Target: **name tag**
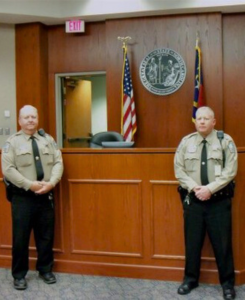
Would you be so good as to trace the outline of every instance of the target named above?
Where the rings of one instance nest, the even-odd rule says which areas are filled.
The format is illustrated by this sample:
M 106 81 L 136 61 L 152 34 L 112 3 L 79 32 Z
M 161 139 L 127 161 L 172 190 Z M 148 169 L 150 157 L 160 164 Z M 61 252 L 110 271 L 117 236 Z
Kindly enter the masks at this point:
M 215 176 L 220 176 L 221 174 L 221 166 L 219 165 L 215 165 Z

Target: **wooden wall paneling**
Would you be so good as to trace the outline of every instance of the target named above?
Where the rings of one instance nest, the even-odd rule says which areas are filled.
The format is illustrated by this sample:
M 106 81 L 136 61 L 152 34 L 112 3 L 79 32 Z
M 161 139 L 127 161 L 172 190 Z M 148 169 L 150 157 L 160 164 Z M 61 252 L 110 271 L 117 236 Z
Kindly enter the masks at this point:
M 85 33 L 65 33 L 65 26 L 55 26 L 49 27 L 48 35 L 49 47 L 49 73 L 56 74 L 54 73 L 77 72 L 81 72 L 106 71 L 106 58 L 105 45 L 106 39 L 104 22 L 98 22 L 96 23 L 86 23 Z
M 63 151 L 65 170 L 62 180 L 55 192 L 56 227 L 54 251 L 55 255 L 55 271 L 98 275 L 121 276 L 140 278 L 149 278 L 180 281 L 183 277 L 184 259 L 183 213 L 179 197 L 176 188 L 178 184 L 174 177 L 173 166 L 174 151 L 129 149 L 125 150 L 89 150 Z M 245 225 L 244 217 L 245 205 L 243 200 L 245 173 L 241 167 L 238 173 L 235 196 L 233 203 L 233 243 L 237 284 L 243 284 L 245 279 L 244 268 L 245 261 L 244 257 L 245 247 L 242 236 Z M 11 225 L 10 206 L 5 197 L 5 188 L 2 181 L 0 187 L 2 214 L 0 221 L 0 265 L 4 267 L 11 267 Z M 217 269 L 210 243 L 206 238 L 202 255 L 201 282 L 218 283 Z M 35 270 L 36 252 L 32 239 L 30 247 L 30 268 Z M 239 150 L 239 161 L 243 166 L 245 157 L 245 150 Z
M 245 203 L 244 199 L 245 191 L 245 184 L 244 186 L 245 178 L 245 170 L 243 166 L 245 165 L 245 149 L 240 149 L 238 157 L 238 173 L 236 179 L 235 196 L 233 200 L 233 244 L 235 264 L 235 268 L 237 271 L 238 276 L 237 277 L 237 284 L 241 284 L 245 282 L 245 242 L 243 237 L 245 225 L 245 220 L 244 216 L 245 212 Z
M 136 139 L 136 146 L 143 149 L 116 150 L 98 151 L 90 149 L 86 152 L 79 150 L 63 151 L 65 170 L 56 201 L 57 229 L 55 244 L 55 270 L 69 272 L 176 280 L 181 280 L 183 276 L 184 261 L 180 258 L 184 255 L 182 242 L 183 238 L 181 214 L 178 195 L 174 193 L 173 157 L 174 151 L 163 151 L 159 147 L 176 147 L 182 137 L 194 130 L 191 120 L 192 104 L 194 89 L 194 51 L 196 32 L 199 31 L 203 62 L 204 89 L 206 101 L 215 111 L 218 129 L 223 129 L 232 136 L 239 147 L 243 146 L 244 139 L 242 125 L 244 107 L 242 82 L 244 67 L 244 40 L 243 35 L 244 15 L 209 14 L 182 15 L 114 20 L 87 24 L 85 34 L 65 34 L 63 26 L 51 26 L 47 28 L 39 24 L 16 25 L 16 53 L 17 109 L 27 103 L 37 106 L 41 113 L 40 119 L 45 129 L 55 135 L 55 94 L 54 75 L 57 73 L 107 70 L 108 129 L 120 131 L 122 51 L 118 36 L 132 36 L 128 48 L 128 52 L 133 82 L 139 128 Z M 139 226 L 129 222 L 138 210 L 142 209 L 142 257 L 107 255 L 99 255 L 75 253 L 81 251 L 84 242 L 74 236 L 70 237 L 73 231 L 78 232 L 80 225 L 76 224 L 80 210 L 85 216 L 85 210 L 89 212 L 87 224 L 91 235 L 93 230 L 88 224 L 95 218 L 89 208 L 89 201 L 80 196 L 85 186 L 88 197 L 93 189 L 98 192 L 101 188 L 103 198 L 110 194 L 103 185 L 95 186 L 83 183 L 98 180 L 113 180 L 140 181 L 140 193 L 128 188 L 129 204 L 133 196 L 142 201 L 129 213 L 128 226 L 133 226 L 135 236 Z M 182 55 L 187 65 L 187 77 L 182 87 L 176 92 L 168 96 L 157 96 L 150 93 L 142 86 L 139 76 L 139 67 L 142 60 L 151 50 L 163 47 L 172 48 Z M 245 245 L 242 234 L 245 228 L 244 217 L 244 150 L 240 148 L 236 193 L 233 203 L 233 234 L 236 273 L 238 285 L 245 282 Z M 209 241 L 206 238 L 202 256 L 201 282 L 217 282 L 217 270 Z M 107 249 L 115 251 L 122 246 L 112 230 L 112 236 L 107 245 L 105 240 L 97 243 L 88 239 L 85 243 L 92 249 Z M 4 266 L 9 263 L 10 249 L 0 249 L 0 263 Z M 176 230 L 179 242 L 165 243 Z M 116 207 L 109 207 L 108 199 L 100 198 L 99 207 L 104 203 L 114 212 Z M 8 216 L 0 220 L 0 231 L 9 222 Z M 48 73 L 48 97 L 45 97 L 45 77 Z M 178 219 L 169 219 L 165 215 L 161 220 L 161 211 L 168 213 Z M 47 46 L 48 50 L 48 71 L 45 75 L 46 55 Z M 8 202 L 3 203 L 5 217 L 8 212 Z M 124 207 L 123 198 L 120 194 L 119 201 L 120 208 Z M 113 187 L 111 200 L 120 187 Z M 4 194 L 4 186 L 0 183 L 0 195 Z M 128 240 L 124 238 L 126 249 L 130 249 Z M 107 224 L 101 229 L 100 236 L 104 234 Z M 118 231 L 128 230 L 117 224 Z M 161 235 L 161 230 L 166 233 L 166 241 Z M 140 253 L 139 243 L 135 243 L 136 250 Z M 10 237 L 10 233 L 2 243 L 7 243 Z M 48 109 L 51 113 L 45 117 L 44 113 Z M 168 221 L 172 224 L 173 228 L 167 228 Z M 86 234 L 79 232 L 77 236 L 82 237 Z M 118 218 L 122 217 L 123 213 L 118 211 Z M 34 251 L 30 251 L 34 263 Z M 79 197 L 70 196 L 78 193 Z M 48 31 L 48 46 L 46 42 Z M 79 212 L 74 209 L 79 206 Z M 109 213 L 104 210 L 104 216 Z M 77 179 L 79 183 L 73 184 Z
M 137 265 L 139 269 L 132 269 L 128 276 L 144 278 L 152 278 L 152 270 L 156 268 L 155 278 L 164 279 L 171 277 L 171 280 L 181 280 L 181 275 L 184 267 L 183 214 L 179 196 L 176 191 L 177 183 L 174 178 L 173 171 L 173 154 L 121 154 L 111 153 L 105 154 L 81 154 L 72 155 L 64 154 L 68 178 L 73 175 L 73 179 L 69 179 L 70 207 L 69 219 L 70 225 L 70 242 L 71 246 L 69 260 L 73 271 L 72 263 L 75 259 L 85 263 L 93 262 L 96 270 L 106 274 L 111 271 L 118 276 L 124 276 L 124 267 Z M 120 248 L 120 244 L 124 239 L 124 247 L 128 245 L 125 241 L 127 229 L 114 224 L 114 229 L 110 229 L 115 219 L 107 221 L 108 214 L 113 213 L 120 222 L 125 206 L 125 199 L 119 183 L 124 182 L 129 182 L 142 180 L 142 195 L 143 245 L 142 256 L 120 255 L 108 250 Z M 210 242 L 206 239 L 202 255 L 202 264 L 201 281 L 218 283 L 217 269 Z M 235 196 L 233 207 L 234 241 L 234 249 L 238 282 L 242 282 L 243 273 L 240 269 L 242 250 L 238 240 L 239 236 L 241 217 L 235 217 L 240 211 L 241 200 Z M 129 201 L 134 213 L 138 210 L 135 206 L 138 198 L 136 195 L 136 201 L 130 202 L 135 196 L 129 190 Z M 236 194 L 241 195 L 242 185 L 238 181 Z M 121 239 L 118 243 L 114 230 L 119 230 Z M 137 217 L 135 224 L 128 222 L 128 229 L 139 224 Z M 239 179 L 244 177 L 243 170 L 240 170 Z M 140 247 L 137 238 L 134 247 Z M 140 268 L 148 266 L 146 273 Z M 114 206 L 115 201 L 119 201 L 118 206 Z M 103 271 L 98 267 L 103 263 Z M 128 166 L 120 172 L 122 166 Z M 105 232 L 108 232 L 109 236 L 105 238 Z M 85 265 L 80 265 L 82 271 Z M 87 267 L 87 273 L 92 272 Z M 239 156 L 243 159 L 242 152 Z M 102 216 L 98 216 L 101 211 Z M 109 235 L 112 230 L 112 236 Z
M 224 114 L 225 124 L 224 128 L 226 132 L 232 136 L 237 146 L 240 147 L 245 145 L 245 136 L 243 132 L 244 124 L 245 107 L 244 96 L 244 83 L 242 79 L 245 71 L 245 39 L 244 34 L 245 18 L 244 14 L 237 14 L 233 15 L 223 15 L 223 45 L 224 67 Z
M 222 58 L 221 21 L 222 19 L 220 14 L 201 14 L 199 15 L 169 16 L 129 19 L 123 20 L 111 20 L 106 22 L 107 46 L 107 54 L 110 59 L 111 66 L 108 70 L 108 78 L 113 78 L 114 88 L 108 89 L 108 100 L 109 108 L 108 115 L 109 129 L 113 128 L 120 129 L 120 119 L 118 115 L 120 113 L 121 73 L 122 66 L 118 62 L 122 54 L 121 46 L 116 37 L 129 35 L 133 38 L 128 44 L 128 56 L 130 62 L 136 107 L 138 130 L 136 137 L 136 147 L 176 147 L 183 136 L 195 130 L 191 121 L 192 111 L 192 103 L 194 92 L 194 74 L 195 52 L 196 33 L 199 32 L 203 56 L 203 64 L 205 88 L 205 93 L 207 100 L 207 104 L 213 107 L 216 112 L 219 127 L 222 122 Z M 139 73 L 139 68 L 142 61 L 146 55 L 155 49 L 163 47 L 172 48 L 180 54 L 186 63 L 187 71 L 187 76 L 185 82 L 179 90 L 172 94 L 165 96 L 154 95 L 145 89 L 140 80 Z M 119 64 L 120 72 L 118 70 Z
M 36 23 L 34 24 L 26 24 L 16 25 L 16 80 L 17 102 L 17 114 L 22 106 L 29 104 L 35 106 L 39 112 L 39 121 L 40 127 L 42 127 L 46 130 L 48 130 L 49 119 L 53 116 L 49 116 L 48 107 L 49 107 L 48 90 L 48 80 L 47 76 L 48 68 L 48 43 L 47 28 L 44 24 Z
M 142 240 L 142 212 L 141 185 L 139 180 L 102 180 L 69 180 L 70 199 L 71 207 L 70 213 L 71 227 L 72 253 L 92 255 L 101 255 L 125 257 L 143 257 Z
M 184 261 L 184 245 L 183 232 L 180 232 L 180 229 L 183 228 L 182 208 L 181 201 L 173 201 L 176 197 L 177 188 L 178 184 L 176 181 L 162 181 L 151 181 L 152 205 L 151 219 L 152 225 L 151 229 L 152 239 L 152 259 L 159 259 L 180 260 Z M 178 235 L 180 237 L 177 239 L 173 239 L 173 237 Z
M 16 59 L 17 81 L 17 103 L 18 109 L 27 102 L 40 106 L 41 110 L 40 119 L 47 129 L 48 124 L 47 117 L 50 122 L 49 126 L 51 133 L 55 134 L 55 89 L 53 75 L 60 72 L 107 71 L 108 129 L 120 131 L 122 56 L 121 42 L 117 40 L 117 36 L 133 35 L 132 40 L 128 46 L 128 52 L 133 82 L 138 122 L 138 131 L 136 139 L 136 147 L 176 147 L 181 137 L 194 130 L 191 120 L 194 74 L 194 47 L 197 30 L 200 36 L 200 45 L 202 50 L 204 85 L 204 92 L 207 104 L 214 108 L 217 119 L 217 128 L 224 128 L 223 114 L 222 55 L 222 20 L 223 16 L 217 12 L 213 14 L 204 14 L 177 16 L 167 16 L 118 20 L 87 24 L 86 34 L 65 34 L 63 26 L 51 26 L 47 28 L 39 24 L 17 25 L 16 30 Z M 144 88 L 139 77 L 139 66 L 145 55 L 157 47 L 171 47 L 182 55 L 187 65 L 187 77 L 182 87 L 173 94 L 166 96 L 153 95 Z M 225 81 L 230 81 L 229 77 L 234 78 L 229 70 L 229 46 L 232 45 L 227 38 L 232 35 L 232 27 L 226 26 L 224 36 L 225 43 L 228 47 L 225 47 L 224 70 Z M 48 41 L 49 87 L 48 100 L 41 92 L 46 94 L 44 73 L 47 57 L 46 53 L 47 47 L 45 42 L 47 29 L 48 31 Z M 231 98 L 227 93 L 233 94 L 236 85 L 225 84 L 225 99 Z M 242 49 L 241 40 L 237 37 L 238 49 Z M 50 111 L 50 116 L 44 117 L 43 111 Z M 239 134 L 233 129 L 234 133 L 237 141 Z M 233 126 L 228 115 L 225 119 Z M 242 69 L 236 71 L 238 77 Z M 237 65 L 241 69 L 242 64 Z
M 106 71 L 106 54 L 105 45 L 106 41 L 105 30 L 105 26 L 104 22 L 99 22 L 95 23 L 90 23 L 86 24 L 85 33 L 77 33 L 69 34 L 65 33 L 65 29 L 64 26 L 51 26 L 48 30 L 48 39 L 49 49 L 48 53 L 49 63 L 48 75 L 49 103 L 50 118 L 49 131 L 53 136 L 56 136 L 56 118 L 55 113 L 56 109 L 55 96 L 55 74 L 60 73 L 92 72 L 99 71 Z
M 65 214 L 70 221 L 70 231 L 67 237 L 71 249 L 67 249 L 70 254 L 67 258 L 72 266 L 72 260 L 80 261 L 80 272 L 84 270 L 82 262 L 93 262 L 95 270 L 103 263 L 105 275 L 111 263 L 118 266 L 118 275 L 122 272 L 124 266 L 137 265 L 151 268 L 160 267 L 158 276 L 166 279 L 166 267 L 171 271 L 175 266 L 180 272 L 184 263 L 183 259 L 184 253 L 175 253 L 174 247 L 169 247 L 169 240 L 174 230 L 182 236 L 174 241 L 178 244 L 178 251 L 182 248 L 180 241 L 183 241 L 182 219 L 178 217 L 175 210 L 176 206 L 180 211 L 180 203 L 176 188 L 178 182 L 174 181 L 173 168 L 173 154 L 167 156 L 147 154 L 119 154 L 111 152 L 110 154 L 97 154 L 70 155 L 64 154 L 66 178 L 68 178 L 69 200 L 69 213 Z M 164 199 L 157 189 L 154 198 L 152 192 L 152 183 L 161 178 L 167 179 L 165 186 L 168 192 Z M 154 246 L 158 252 L 159 244 L 164 250 L 167 255 L 163 256 L 153 252 Z M 171 220 L 175 225 L 175 230 L 170 227 L 167 220 Z M 146 276 L 143 270 L 141 275 L 134 271 L 132 276 Z M 155 215 L 151 212 L 153 200 L 156 204 L 154 207 Z M 137 188 L 138 182 L 142 182 L 141 191 Z M 136 251 L 127 251 L 131 247 L 136 247 Z M 108 215 L 113 215 L 112 220 L 108 220 Z M 142 225 L 143 230 L 141 239 L 140 229 Z M 165 221 L 159 223 L 161 216 Z M 126 213 L 129 206 L 131 211 Z M 68 189 L 66 184 L 63 189 Z M 132 194 L 132 188 L 136 190 Z M 177 197 L 177 202 L 173 200 Z M 163 206 L 165 210 L 161 210 Z
M 10 254 L 7 252 L 11 251 L 12 246 L 12 232 L 11 211 L 11 206 L 7 199 L 6 200 L 5 186 L 3 181 L 1 179 L 0 184 L 0 194 L 1 212 L 1 216 L 0 237 L 0 244 L 1 254 Z
M 6 196 L 5 185 L 3 181 L 3 177 L 1 171 L 1 156 L 0 157 L 0 204 L 1 208 L 0 229 L 0 263 L 1 267 L 10 267 L 12 259 L 11 255 L 12 249 L 12 230 L 11 211 L 11 206 L 9 202 L 6 198 Z M 0 154 L 1 154 L 1 150 L 0 149 Z

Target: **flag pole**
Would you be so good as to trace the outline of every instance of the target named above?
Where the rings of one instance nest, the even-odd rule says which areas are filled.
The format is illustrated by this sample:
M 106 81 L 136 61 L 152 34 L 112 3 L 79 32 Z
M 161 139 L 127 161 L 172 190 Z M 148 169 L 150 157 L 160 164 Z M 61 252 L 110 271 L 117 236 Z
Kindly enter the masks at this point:
M 122 42 L 123 54 L 123 64 L 122 81 L 121 90 L 122 88 L 121 107 L 121 133 L 123 136 L 125 141 L 131 141 L 134 139 L 134 135 L 137 129 L 136 116 L 135 106 L 131 76 L 130 72 L 130 68 L 127 55 L 127 42 L 132 39 L 129 35 L 125 37 L 117 37 Z
M 194 94 L 193 107 L 192 118 L 192 122 L 195 123 L 196 117 L 196 112 L 198 108 L 204 105 L 203 92 L 203 82 L 202 69 L 202 65 L 201 50 L 199 44 L 200 39 L 198 30 L 196 33 L 195 56 L 195 77 Z
M 196 49 L 199 45 L 199 38 L 200 40 L 199 36 L 199 32 L 197 30 L 196 35 Z
M 116 38 L 122 42 L 123 56 L 123 68 L 122 75 L 121 86 L 121 90 L 123 91 L 123 84 L 125 69 L 125 61 L 127 50 L 127 44 L 130 39 L 131 41 L 131 37 L 130 36 L 122 37 L 118 36 L 118 38 Z M 121 99 L 121 134 L 124 135 L 123 123 L 123 92 L 122 92 Z

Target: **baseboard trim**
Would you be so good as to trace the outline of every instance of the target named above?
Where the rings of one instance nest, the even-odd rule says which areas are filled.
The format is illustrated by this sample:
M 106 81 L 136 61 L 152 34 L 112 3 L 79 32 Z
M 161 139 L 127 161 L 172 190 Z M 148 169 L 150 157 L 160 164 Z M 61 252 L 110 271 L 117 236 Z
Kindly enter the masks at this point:
M 107 263 L 93 262 L 88 262 L 61 260 L 55 260 L 54 267 L 54 272 L 58 272 L 65 273 L 86 275 L 97 276 L 102 276 L 119 277 L 139 279 L 148 279 L 155 280 L 174 281 L 181 282 L 183 278 L 183 274 L 184 272 L 183 268 L 165 267 L 158 266 L 136 265 L 128 265 Z M 201 269 L 200 283 L 219 284 L 218 275 L 217 270 Z M 245 284 L 245 269 L 236 271 L 236 285 L 240 285 Z M 11 268 L 11 257 L 0 255 L 0 268 Z M 35 270 L 36 258 L 30 258 L 30 270 Z

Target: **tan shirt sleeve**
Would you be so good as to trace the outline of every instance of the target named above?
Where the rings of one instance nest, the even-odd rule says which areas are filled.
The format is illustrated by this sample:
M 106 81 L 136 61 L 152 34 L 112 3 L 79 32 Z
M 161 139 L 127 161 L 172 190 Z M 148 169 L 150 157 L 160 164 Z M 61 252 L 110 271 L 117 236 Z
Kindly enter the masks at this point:
M 47 136 L 47 138 L 52 149 L 54 154 L 54 157 L 53 164 L 49 179 L 49 182 L 54 186 L 60 181 L 63 173 L 64 168 L 63 163 L 62 155 L 61 151 L 57 148 L 57 145 L 53 138 L 51 136 Z
M 189 174 L 194 170 L 194 166 L 192 167 L 187 168 L 186 163 L 186 156 L 188 145 L 188 137 L 184 138 L 183 138 L 179 145 L 175 154 L 174 161 L 174 166 L 175 176 L 181 186 L 186 189 L 190 192 L 194 187 L 198 186 L 198 182 L 195 179 L 195 174 L 194 177 Z
M 231 181 L 234 179 L 237 173 L 238 167 L 238 160 L 237 149 L 233 140 L 229 135 L 225 134 L 225 136 L 223 140 L 222 141 L 222 149 L 224 149 L 225 157 L 225 165 L 223 169 L 223 155 L 222 157 L 222 161 L 220 162 L 221 166 L 221 172 L 218 170 L 214 168 L 213 173 L 212 181 L 207 185 L 212 194 L 216 192 L 224 187 Z
M 12 140 L 8 140 L 5 144 L 2 149 L 2 157 L 1 155 L 2 161 L 2 172 L 6 179 L 16 186 L 23 189 L 27 190 L 29 189 L 31 185 L 33 180 L 27 178 L 22 174 L 20 172 L 17 168 L 15 160 L 15 152 Z

